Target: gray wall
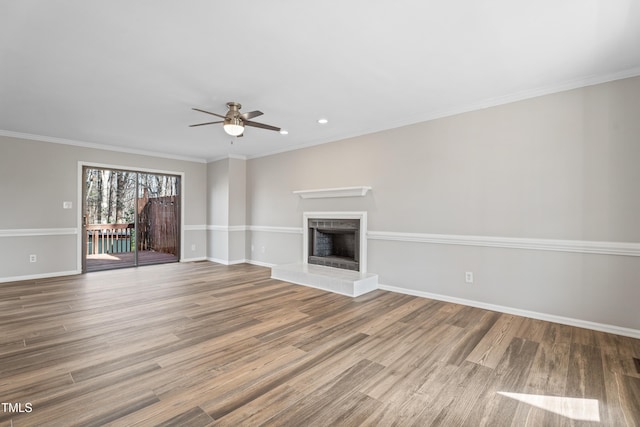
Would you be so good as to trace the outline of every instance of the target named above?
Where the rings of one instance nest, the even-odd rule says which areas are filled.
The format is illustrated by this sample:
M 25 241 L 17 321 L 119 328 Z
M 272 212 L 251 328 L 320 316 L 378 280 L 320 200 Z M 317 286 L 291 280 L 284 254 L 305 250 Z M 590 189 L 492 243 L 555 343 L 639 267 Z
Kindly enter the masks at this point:
M 225 159 L 207 164 L 207 224 L 225 226 L 229 224 L 229 211 L 228 207 L 229 191 L 229 160 Z
M 0 211 L 0 281 L 78 272 L 81 268 L 78 263 L 79 216 L 78 212 L 79 188 L 78 163 L 83 162 L 178 173 L 183 173 L 184 237 L 182 259 L 204 259 L 206 255 L 206 164 L 148 156 L 137 155 L 59 144 L 0 136 L 0 198 L 3 207 Z M 71 201 L 74 207 L 69 210 L 63 209 L 63 201 Z M 39 257 L 36 263 L 29 263 L 29 254 L 35 254 Z
M 381 283 L 412 293 L 439 296 L 526 311 L 640 330 L 640 320 L 636 305 L 640 298 L 640 228 L 636 217 L 640 211 L 640 168 L 637 163 L 640 158 L 640 78 L 633 78 L 532 99 L 291 152 L 250 160 L 247 166 L 247 220 L 251 230 L 247 245 L 247 258 L 267 265 L 301 261 L 301 236 L 290 229 L 300 228 L 303 211 L 368 211 L 369 241 L 368 271 L 379 274 Z M 374 188 L 366 197 L 302 200 L 292 190 L 356 186 L 370 185 Z M 474 271 L 475 284 L 464 283 L 464 272 Z M 621 248 L 630 248 L 625 255 L 606 255 Z
M 227 159 L 207 164 L 207 255 L 208 259 L 218 262 L 223 262 L 228 261 L 229 257 L 228 244 L 228 234 L 229 212 L 228 208 L 229 190 L 229 163 Z
M 213 261 L 228 264 L 245 262 L 246 194 L 246 161 L 242 159 L 228 158 L 209 163 L 207 167 L 207 176 L 208 246 L 208 258 Z

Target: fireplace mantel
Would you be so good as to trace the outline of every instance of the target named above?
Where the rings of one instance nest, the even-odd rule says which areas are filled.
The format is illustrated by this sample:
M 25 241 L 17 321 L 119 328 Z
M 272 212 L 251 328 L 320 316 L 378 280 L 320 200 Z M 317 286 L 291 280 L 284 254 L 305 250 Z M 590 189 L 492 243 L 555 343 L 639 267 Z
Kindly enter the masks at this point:
M 369 186 L 357 186 L 353 187 L 330 188 L 324 189 L 302 190 L 293 191 L 293 193 L 299 195 L 302 199 L 315 198 L 324 198 L 347 197 L 360 197 L 365 196 L 368 191 L 373 188 Z

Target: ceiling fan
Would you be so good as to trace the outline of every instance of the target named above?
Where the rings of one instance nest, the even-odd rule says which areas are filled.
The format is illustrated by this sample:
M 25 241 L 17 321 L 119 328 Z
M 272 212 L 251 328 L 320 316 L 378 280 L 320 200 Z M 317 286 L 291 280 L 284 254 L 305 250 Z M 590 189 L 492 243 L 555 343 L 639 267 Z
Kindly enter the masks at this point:
M 275 131 L 280 131 L 280 128 L 262 123 L 251 121 L 252 118 L 257 117 L 263 114 L 261 111 L 255 111 L 244 113 L 240 113 L 241 104 L 234 102 L 229 102 L 226 104 L 229 109 L 225 116 L 215 113 L 195 108 L 193 110 L 212 115 L 224 119 L 222 120 L 191 125 L 189 127 L 193 127 L 214 124 L 223 123 L 223 127 L 226 133 L 232 136 L 243 137 L 244 127 L 247 126 L 255 127 Z

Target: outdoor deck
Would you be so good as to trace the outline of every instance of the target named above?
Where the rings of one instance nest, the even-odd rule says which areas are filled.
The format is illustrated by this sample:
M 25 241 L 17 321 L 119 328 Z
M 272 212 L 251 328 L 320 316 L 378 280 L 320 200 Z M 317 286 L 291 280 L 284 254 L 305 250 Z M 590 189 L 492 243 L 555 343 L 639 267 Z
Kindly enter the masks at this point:
M 111 269 L 129 267 L 134 266 L 134 252 L 124 252 L 120 253 L 100 254 L 86 255 L 86 271 L 89 272 Z M 178 256 L 171 254 L 153 251 L 138 251 L 138 265 L 149 265 L 154 264 L 174 262 L 178 261 Z
M 135 250 L 137 246 L 138 252 L 138 266 L 174 262 L 178 261 L 179 257 L 169 252 L 178 252 L 175 238 L 166 239 L 167 231 L 164 227 L 159 227 L 160 234 L 154 234 L 148 231 L 139 232 L 136 238 L 135 224 L 131 223 L 126 224 L 90 224 L 86 226 L 86 271 L 88 272 L 136 266 L 135 259 Z M 137 239 L 137 245 L 134 243 Z

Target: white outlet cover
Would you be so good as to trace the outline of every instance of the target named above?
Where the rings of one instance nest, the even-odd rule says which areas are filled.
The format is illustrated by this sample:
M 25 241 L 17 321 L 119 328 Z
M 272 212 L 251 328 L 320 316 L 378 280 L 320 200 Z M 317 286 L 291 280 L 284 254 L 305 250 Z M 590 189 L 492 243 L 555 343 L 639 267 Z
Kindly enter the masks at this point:
M 72 209 L 73 204 L 72 203 L 71 201 L 63 201 L 63 209 Z

